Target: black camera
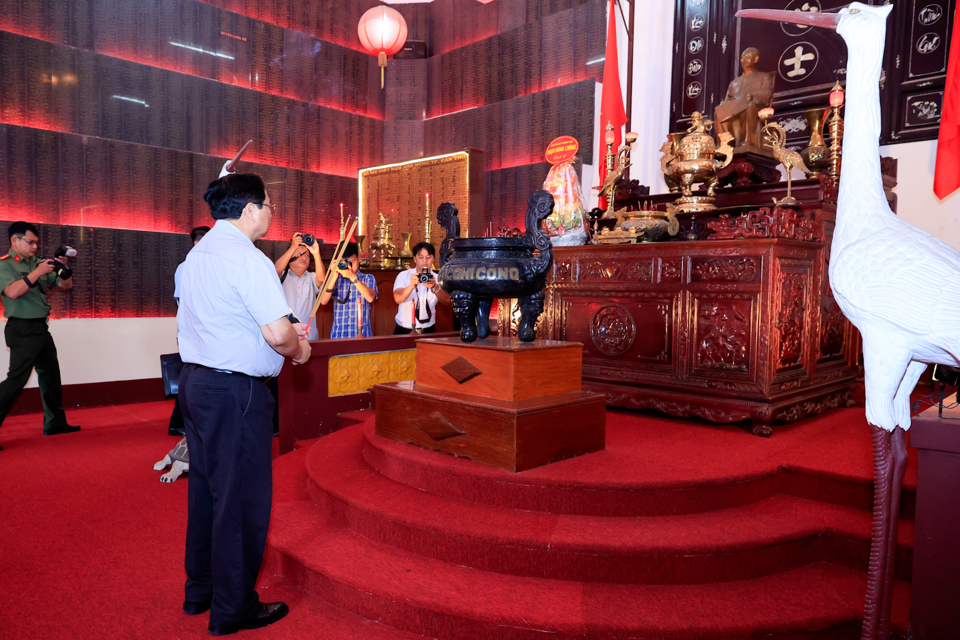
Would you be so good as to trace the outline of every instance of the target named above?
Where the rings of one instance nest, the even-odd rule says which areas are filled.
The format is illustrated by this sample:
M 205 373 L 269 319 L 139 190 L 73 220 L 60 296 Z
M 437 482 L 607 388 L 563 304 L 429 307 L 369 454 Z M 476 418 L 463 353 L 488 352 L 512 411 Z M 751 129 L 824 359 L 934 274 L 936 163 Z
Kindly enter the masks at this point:
M 316 237 L 312 234 L 301 234 L 301 240 L 304 245 L 311 246 L 316 242 Z
M 343 270 L 345 271 L 350 269 L 350 265 L 351 266 L 349 261 L 345 259 L 341 259 L 338 263 L 338 269 Z
M 417 274 L 418 282 L 422 284 L 429 282 L 432 277 L 429 267 L 422 267 L 420 272 Z
M 74 271 L 58 259 L 65 256 L 71 257 L 75 257 L 77 253 L 76 249 L 66 245 L 60 245 L 54 254 L 52 259 L 54 263 L 54 267 L 53 271 L 62 279 L 67 279 L 71 278 Z

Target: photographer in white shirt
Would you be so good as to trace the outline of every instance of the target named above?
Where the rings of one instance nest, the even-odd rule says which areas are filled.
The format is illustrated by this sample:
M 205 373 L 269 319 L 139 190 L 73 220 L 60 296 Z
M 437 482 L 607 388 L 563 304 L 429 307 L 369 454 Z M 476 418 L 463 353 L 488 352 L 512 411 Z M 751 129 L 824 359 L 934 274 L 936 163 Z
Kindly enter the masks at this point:
M 437 273 L 432 270 L 435 254 L 435 248 L 431 243 L 421 242 L 414 246 L 413 250 L 415 266 L 398 274 L 393 287 L 394 300 L 400 305 L 395 319 L 396 323 L 394 334 L 425 333 L 435 333 L 436 307 L 438 303 L 449 304 L 450 299 L 447 293 L 443 291 L 436 281 Z

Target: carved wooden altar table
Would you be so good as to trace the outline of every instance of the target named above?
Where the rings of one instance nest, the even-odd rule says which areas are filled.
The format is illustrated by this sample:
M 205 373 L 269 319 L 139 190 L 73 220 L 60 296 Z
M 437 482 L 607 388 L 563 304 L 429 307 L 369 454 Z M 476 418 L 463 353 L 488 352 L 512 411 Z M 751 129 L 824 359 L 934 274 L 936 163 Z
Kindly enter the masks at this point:
M 608 405 L 640 409 L 649 407 L 677 416 L 695 416 L 722 423 L 750 420 L 757 435 L 770 435 L 773 421 L 789 422 L 839 406 L 850 406 L 857 369 L 858 337 L 832 297 L 827 280 L 827 254 L 835 213 L 835 192 L 831 185 L 808 179 L 794 186 L 802 205 L 795 208 L 773 207 L 770 196 L 782 197 L 783 185 L 762 185 L 718 192 L 719 213 L 696 220 L 706 240 L 555 248 L 539 337 L 583 343 L 583 389 L 606 394 Z M 666 201 L 676 195 L 651 197 L 651 202 Z M 771 205 L 749 206 L 749 202 L 767 202 Z M 510 324 L 502 311 L 501 326 Z M 680 219 L 689 229 L 691 220 Z

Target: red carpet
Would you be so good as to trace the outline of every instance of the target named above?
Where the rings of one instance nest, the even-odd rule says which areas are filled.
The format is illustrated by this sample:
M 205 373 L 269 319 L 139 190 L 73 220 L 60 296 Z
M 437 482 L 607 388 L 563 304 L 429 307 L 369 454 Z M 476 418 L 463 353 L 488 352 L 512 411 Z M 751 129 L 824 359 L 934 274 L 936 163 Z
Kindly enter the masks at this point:
M 42 436 L 42 415 L 10 416 L 0 428 L 0 572 L 0 637 L 4 640 L 38 639 L 126 640 L 149 637 L 163 640 L 212 638 L 207 631 L 208 615 L 188 616 L 181 612 L 184 579 L 183 564 L 187 487 L 185 477 L 172 484 L 162 484 L 152 467 L 178 440 L 165 434 L 173 402 L 67 411 L 71 422 L 84 427 L 79 433 L 48 437 Z M 240 636 L 268 640 L 320 637 L 339 640 L 411 640 L 418 637 L 387 628 L 298 591 L 292 591 L 263 574 L 259 592 L 265 601 L 282 600 L 290 605 L 292 613 L 279 623 L 261 630 L 241 632 Z
M 453 639 L 557 637 L 740 638 L 768 635 L 779 638 L 856 638 L 862 605 L 869 534 L 871 464 L 869 434 L 860 409 L 850 409 L 777 429 L 771 439 L 760 439 L 740 429 L 641 414 L 609 413 L 607 450 L 515 475 L 373 437 L 369 425 L 349 428 L 275 461 L 275 494 L 268 563 L 261 575 L 261 597 L 287 601 L 293 611 L 286 619 L 264 630 L 241 632 L 244 638 L 412 639 L 424 634 Z M 187 482 L 161 484 L 151 466 L 177 442 L 165 433 L 171 402 L 72 411 L 69 418 L 85 428 L 77 434 L 42 437 L 40 415 L 10 417 L 0 429 L 0 581 L 2 638 L 206 638 L 207 615 L 185 616 L 181 611 Z M 897 570 L 900 580 L 910 580 L 914 467 L 908 472 Z M 908 610 L 908 583 L 902 582 L 894 619 L 903 634 Z
M 771 439 L 758 438 L 738 428 L 631 413 L 608 413 L 607 450 L 514 475 L 374 436 L 372 422 L 342 430 L 276 462 L 277 491 L 284 494 L 275 506 L 268 551 L 268 570 L 325 600 L 386 624 L 431 637 L 520 639 L 550 637 L 709 638 L 858 638 L 869 549 L 872 466 L 869 432 L 860 409 L 848 409 L 777 429 Z M 908 615 L 915 487 L 915 462 L 907 476 L 897 567 L 898 589 L 895 622 L 904 634 Z

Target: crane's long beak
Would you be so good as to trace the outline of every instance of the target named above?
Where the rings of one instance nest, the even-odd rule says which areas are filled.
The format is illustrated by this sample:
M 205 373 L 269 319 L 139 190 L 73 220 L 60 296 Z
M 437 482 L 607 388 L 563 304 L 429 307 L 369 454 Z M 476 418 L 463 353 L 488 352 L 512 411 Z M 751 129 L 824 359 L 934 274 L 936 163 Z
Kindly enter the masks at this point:
M 837 13 L 774 10 L 766 9 L 744 9 L 736 13 L 737 18 L 755 18 L 781 22 L 785 22 L 832 29 L 836 30 L 841 15 Z

